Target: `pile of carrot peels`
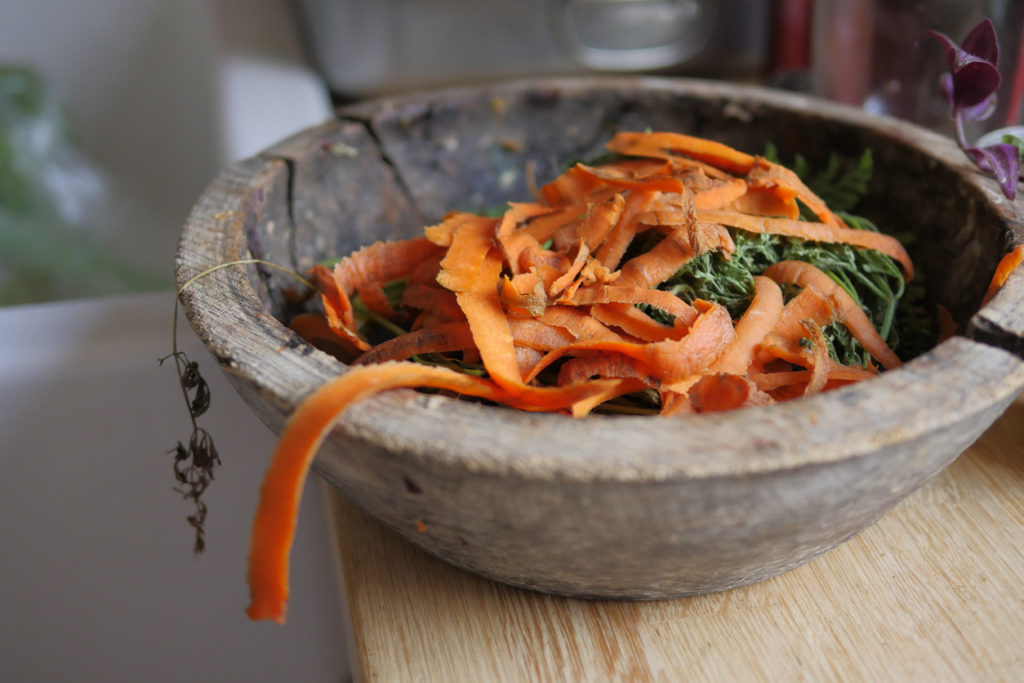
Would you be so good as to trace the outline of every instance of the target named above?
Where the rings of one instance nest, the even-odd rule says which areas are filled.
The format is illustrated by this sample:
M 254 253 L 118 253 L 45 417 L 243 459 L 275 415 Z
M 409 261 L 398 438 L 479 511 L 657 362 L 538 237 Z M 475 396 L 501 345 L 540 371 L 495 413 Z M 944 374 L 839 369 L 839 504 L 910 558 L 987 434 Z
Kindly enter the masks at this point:
M 727 259 L 736 247 L 730 229 L 875 250 L 893 259 L 909 282 L 914 268 L 902 245 L 890 235 L 850 227 L 785 166 L 709 140 L 668 132 L 620 132 L 607 145 L 613 160 L 593 165 L 578 163 L 541 188 L 532 202 L 511 203 L 498 218 L 453 211 L 418 238 L 370 245 L 327 267 L 312 268 L 324 312 L 299 315 L 291 327 L 306 339 L 351 361 L 350 370 L 314 391 L 288 420 L 264 482 L 254 526 L 249 566 L 250 618 L 284 620 L 288 589 L 288 559 L 303 482 L 318 448 L 337 416 L 356 400 L 396 387 L 435 388 L 526 410 L 584 415 L 629 395 L 643 394 L 663 416 L 730 410 L 811 395 L 864 379 L 901 363 L 859 304 L 833 278 L 807 261 L 777 261 L 755 277 L 751 302 L 736 320 L 721 303 L 698 299 L 689 302 L 659 287 L 693 259 L 712 251 Z M 843 324 L 875 361 L 860 365 L 843 365 L 829 354 L 823 328 Z M 354 300 L 376 320 L 402 322 L 400 334 L 373 344 L 360 328 Z M 395 280 L 404 284 L 397 299 L 386 290 Z M 635 250 L 640 235 L 651 248 Z M 483 368 L 479 375 L 462 371 L 470 366 Z M 814 218 L 802 221 L 801 208 Z

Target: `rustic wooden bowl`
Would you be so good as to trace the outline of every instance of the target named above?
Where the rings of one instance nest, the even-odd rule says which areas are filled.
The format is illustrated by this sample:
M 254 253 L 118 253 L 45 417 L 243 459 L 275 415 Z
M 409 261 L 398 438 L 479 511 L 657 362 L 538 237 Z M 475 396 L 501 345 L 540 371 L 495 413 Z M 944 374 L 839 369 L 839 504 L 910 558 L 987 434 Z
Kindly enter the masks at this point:
M 724 589 L 766 578 L 806 562 L 864 529 L 956 458 L 990 425 L 1024 386 L 1024 274 L 1019 268 L 991 304 L 977 309 L 997 262 L 1010 245 L 1024 242 L 1021 207 L 1002 198 L 994 182 L 974 171 L 952 141 L 917 127 L 800 96 L 749 87 L 679 80 L 603 78 L 515 83 L 411 95 L 345 107 L 334 119 L 227 168 L 200 199 L 185 227 L 176 263 L 178 283 L 230 260 L 258 257 L 298 270 L 378 239 L 415 235 L 450 208 L 479 209 L 526 197 L 527 168 L 543 183 L 568 159 L 591 156 L 616 129 L 666 129 L 710 137 L 756 153 L 771 139 L 787 159 L 798 151 L 815 160 L 832 150 L 853 156 L 871 147 L 877 172 L 869 202 L 858 209 L 888 227 L 916 234 L 911 253 L 929 282 L 932 301 L 946 306 L 963 332 L 893 372 L 841 390 L 776 406 L 678 418 L 537 415 L 404 390 L 383 394 L 353 408 L 339 421 L 315 463 L 316 470 L 365 511 L 422 548 L 458 566 L 507 583 L 559 594 L 619 598 L 662 598 Z M 243 397 L 275 432 L 307 393 L 346 366 L 303 342 L 283 325 L 294 280 L 268 267 L 229 267 L 194 281 L 181 296 L 188 319 Z

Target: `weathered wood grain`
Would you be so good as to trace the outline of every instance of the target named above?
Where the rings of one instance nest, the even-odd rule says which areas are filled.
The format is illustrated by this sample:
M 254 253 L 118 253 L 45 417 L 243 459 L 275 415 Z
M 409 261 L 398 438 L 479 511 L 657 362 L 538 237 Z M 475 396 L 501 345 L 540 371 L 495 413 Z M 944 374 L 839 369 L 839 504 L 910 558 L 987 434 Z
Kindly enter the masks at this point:
M 972 338 L 1007 350 L 1024 359 L 1024 267 L 1018 267 L 1010 276 L 988 306 L 977 312 L 971 319 L 967 334 Z M 1024 244 L 1022 237 L 1020 244 Z
M 266 422 L 280 426 L 284 416 L 315 385 L 344 368 L 343 364 L 305 344 L 270 313 L 267 299 L 260 296 L 262 278 L 256 265 L 239 265 L 216 269 L 194 280 L 181 294 L 182 306 L 188 321 L 242 396 Z M 218 176 L 193 208 L 179 244 L 175 265 L 179 287 L 202 273 L 226 263 L 254 258 L 267 252 L 254 253 L 251 237 L 254 231 L 264 236 L 287 235 L 287 230 L 271 230 L 267 224 L 288 212 L 283 211 L 281 187 L 288 182 L 288 166 L 283 160 L 254 158 L 236 163 Z M 278 288 L 295 286 L 292 279 L 274 272 L 270 277 L 280 277 Z M 267 199 L 277 199 L 275 205 L 267 206 Z M 251 379 L 261 377 L 257 384 Z
M 716 419 L 649 425 L 650 419 L 598 417 L 579 422 L 545 416 L 510 417 L 497 429 L 490 409 L 477 407 L 476 419 L 454 420 L 437 399 L 409 395 L 401 416 L 382 414 L 379 406 L 358 416 L 371 428 L 355 435 L 340 448 L 327 443 L 321 473 L 355 503 L 414 542 L 460 566 L 509 583 L 564 594 L 596 596 L 665 597 L 727 588 L 772 576 L 820 554 L 865 527 L 949 463 L 996 418 L 1024 381 L 1024 363 L 1001 351 L 956 338 L 903 371 L 877 379 L 871 392 L 853 392 L 819 405 L 777 405 Z M 946 364 L 957 364 L 956 376 L 986 377 L 984 401 L 973 383 L 970 389 L 928 379 Z
M 289 212 L 295 229 L 287 240 L 298 268 L 304 271 L 318 261 L 327 258 L 339 258 L 362 246 L 377 240 L 410 237 L 422 233 L 423 220 L 405 195 L 391 167 L 382 157 L 376 142 L 365 125 L 359 122 L 331 120 L 283 141 L 265 151 L 261 157 L 286 160 L 289 171 Z
M 1024 401 L 1018 401 L 974 446 L 937 477 L 863 534 L 799 569 L 761 583 L 725 592 L 658 602 L 584 601 L 550 596 L 493 583 L 457 569 L 422 552 L 378 524 L 335 493 L 330 504 L 342 568 L 347 610 L 353 628 L 355 680 L 444 682 L 595 681 L 849 680 L 919 681 L 924 680 L 1015 681 L 1024 669 L 1024 458 Z

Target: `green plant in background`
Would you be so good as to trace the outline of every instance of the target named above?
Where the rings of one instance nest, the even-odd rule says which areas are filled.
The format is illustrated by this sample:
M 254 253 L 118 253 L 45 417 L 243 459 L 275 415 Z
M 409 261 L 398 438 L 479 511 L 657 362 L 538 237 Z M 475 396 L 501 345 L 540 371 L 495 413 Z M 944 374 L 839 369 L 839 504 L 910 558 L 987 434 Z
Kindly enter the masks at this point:
M 72 142 L 66 113 L 42 79 L 24 67 L 0 67 L 0 305 L 99 295 L 155 288 L 164 284 L 162 280 L 117 257 L 107 241 L 112 193 L 108 181 L 100 170 L 83 158 Z

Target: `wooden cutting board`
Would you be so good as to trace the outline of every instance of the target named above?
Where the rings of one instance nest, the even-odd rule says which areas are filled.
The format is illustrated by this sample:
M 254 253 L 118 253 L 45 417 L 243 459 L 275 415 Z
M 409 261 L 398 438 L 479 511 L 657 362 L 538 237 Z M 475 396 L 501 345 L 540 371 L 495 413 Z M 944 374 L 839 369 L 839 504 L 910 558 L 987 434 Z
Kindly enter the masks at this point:
M 351 628 L 351 654 L 356 680 L 375 681 L 717 681 L 753 678 L 764 680 L 1024 680 L 1024 400 L 1018 400 L 990 430 L 950 467 L 864 533 L 805 566 L 765 582 L 715 594 L 661 602 L 638 603 L 576 600 L 543 595 L 494 583 L 452 567 L 422 552 L 370 519 L 331 490 L 329 500 L 342 570 L 342 591 Z

